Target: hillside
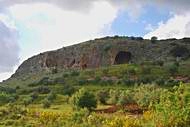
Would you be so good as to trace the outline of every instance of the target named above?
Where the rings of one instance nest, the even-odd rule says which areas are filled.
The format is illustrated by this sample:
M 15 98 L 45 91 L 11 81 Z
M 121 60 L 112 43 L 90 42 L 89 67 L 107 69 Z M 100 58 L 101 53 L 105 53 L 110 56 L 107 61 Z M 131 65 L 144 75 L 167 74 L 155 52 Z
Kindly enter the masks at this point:
M 190 103 L 190 39 L 186 38 L 182 39 L 154 40 L 143 40 L 142 38 L 128 37 L 116 37 L 107 37 L 93 40 L 53 51 L 42 53 L 29 59 L 22 63 L 14 75 L 9 79 L 0 84 L 0 126 L 7 126 L 16 127 L 25 126 L 34 127 L 38 126 L 49 127 L 102 127 L 166 127 L 180 126 L 185 127 L 190 125 L 190 111 L 189 107 Z
M 95 68 L 108 66 L 117 64 L 128 63 L 134 63 L 139 64 L 145 61 L 163 61 L 167 62 L 171 61 L 176 60 L 177 56 L 179 59 L 188 60 L 190 53 L 190 39 L 186 38 L 178 40 L 177 39 L 159 40 L 154 41 L 148 40 L 144 40 L 139 37 L 120 37 L 116 36 L 114 37 L 108 37 L 92 40 L 75 45 L 66 47 L 53 51 L 42 53 L 29 59 L 22 63 L 15 73 L 12 77 L 20 76 L 31 73 L 36 73 L 42 71 L 52 71 L 53 69 L 60 70 L 75 68 L 76 69 Z

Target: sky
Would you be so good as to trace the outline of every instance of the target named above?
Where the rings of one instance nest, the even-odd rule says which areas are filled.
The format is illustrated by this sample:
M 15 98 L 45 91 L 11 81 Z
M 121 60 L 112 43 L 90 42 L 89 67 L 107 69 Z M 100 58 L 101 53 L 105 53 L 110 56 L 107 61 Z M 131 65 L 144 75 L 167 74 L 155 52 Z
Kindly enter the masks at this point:
M 190 37 L 190 0 L 0 0 L 0 81 L 9 78 L 23 61 L 34 55 L 36 55 L 42 52 L 56 49 L 70 45 L 76 44 L 85 41 L 106 36 L 122 35 L 127 36 L 140 36 L 148 39 L 156 35 L 158 39 Z

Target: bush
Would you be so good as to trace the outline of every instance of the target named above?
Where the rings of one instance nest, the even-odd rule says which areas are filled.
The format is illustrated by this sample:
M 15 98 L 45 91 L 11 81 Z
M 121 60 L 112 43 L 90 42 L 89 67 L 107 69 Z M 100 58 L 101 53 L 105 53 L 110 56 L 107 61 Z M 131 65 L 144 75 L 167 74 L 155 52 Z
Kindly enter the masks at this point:
M 40 94 L 48 94 L 51 90 L 50 91 L 49 87 L 45 86 L 40 86 L 38 87 L 33 89 L 33 92 L 36 92 Z
M 160 60 L 158 60 L 154 62 L 154 66 L 155 65 L 163 66 L 164 65 L 164 61 Z
M 137 104 L 146 109 L 151 105 L 149 104 L 154 104 L 159 102 L 160 92 L 161 94 L 161 89 L 157 88 L 153 85 L 142 85 L 138 87 L 134 92 L 135 96 L 134 94 L 134 99 L 136 103 L 137 101 Z
M 11 88 L 6 86 L 0 86 L 0 92 L 3 92 L 9 94 L 16 93 L 16 89 Z
M 173 64 L 169 66 L 168 70 L 171 75 L 176 75 L 177 74 L 179 70 L 177 65 L 175 64 Z
M 180 127 L 186 127 L 190 125 L 189 116 L 190 116 L 189 101 L 190 101 L 189 98 L 190 96 L 188 88 L 187 89 L 186 85 L 181 84 L 180 86 L 176 86 L 171 90 L 173 91 L 166 90 L 161 92 L 159 103 L 156 103 L 153 107 L 152 109 L 153 111 L 150 118 L 148 120 L 150 121 L 152 118 L 154 125 L 154 126 L 171 127 L 175 127 L 173 126 Z
M 0 95 L 0 105 L 8 103 L 13 101 L 14 102 L 16 98 L 13 96 L 4 92 L 1 92 Z
M 78 84 L 76 84 L 81 86 L 82 85 L 86 85 L 88 82 L 89 81 L 84 78 L 79 78 L 77 81 Z
M 23 103 L 26 107 L 27 106 L 33 102 L 33 98 L 31 97 L 26 97 L 23 99 Z
M 89 115 L 90 114 L 88 109 L 84 108 L 85 109 L 81 109 L 78 111 L 73 113 L 71 117 L 71 122 L 72 122 L 78 125 L 79 124 L 83 123 L 84 122 L 88 122 L 84 120 L 86 120 L 86 119 Z
M 44 77 L 36 84 L 39 85 L 46 85 L 44 86 L 48 85 L 52 85 L 53 83 L 53 81 L 48 78 L 50 77 Z
M 74 76 L 72 77 L 76 76 L 79 76 L 80 74 L 80 72 L 75 70 L 73 70 L 72 72 L 71 70 L 70 76 Z
M 155 43 L 158 39 L 156 36 L 152 36 L 154 37 L 151 37 L 151 43 Z
M 38 93 L 37 92 L 33 92 L 30 96 L 31 97 L 33 101 L 37 99 L 38 97 Z
M 97 99 L 101 102 L 99 103 L 106 104 L 109 97 L 109 91 L 107 90 L 100 90 L 97 94 Z
M 127 74 L 130 75 L 136 75 L 137 73 L 134 67 L 131 67 L 127 69 Z
M 120 96 L 118 102 L 119 105 L 123 106 L 128 104 L 132 104 L 135 103 L 134 99 L 133 98 L 133 94 L 129 91 L 125 91 L 127 92 L 123 92 Z
M 164 86 L 165 84 L 165 80 L 167 80 L 163 78 L 159 78 L 155 80 L 155 83 L 160 86 Z
M 174 57 L 184 57 L 185 58 L 189 56 L 190 55 L 190 51 L 189 50 L 186 46 L 178 45 L 174 47 L 170 52 Z
M 54 74 L 58 73 L 58 69 L 56 67 L 52 69 L 52 74 Z
M 60 77 L 58 77 L 54 79 L 53 83 L 56 84 L 65 84 L 64 78 Z
M 112 47 L 112 45 L 111 44 L 108 44 L 104 45 L 103 49 L 105 52 L 109 51 Z
M 81 89 L 77 92 L 71 97 L 71 103 L 72 103 L 74 107 L 78 109 L 79 108 L 87 108 L 89 110 L 93 110 L 91 109 L 96 108 L 97 104 L 97 101 L 94 95 L 95 94 L 90 93 L 90 92 L 83 88 Z
M 135 84 L 136 82 L 137 81 L 127 78 L 124 77 L 122 80 L 122 84 L 127 86 L 131 86 Z
M 65 72 L 67 73 L 63 73 L 62 77 L 63 75 L 63 78 L 65 78 L 69 77 L 69 73 Z
M 73 86 L 69 85 L 64 85 L 63 88 L 63 92 L 62 90 L 63 95 L 67 95 L 71 96 L 75 91 L 75 88 Z
M 171 87 L 175 86 L 179 86 L 180 82 L 180 81 L 175 80 L 171 79 L 165 81 L 165 86 Z
M 43 108 L 49 108 L 51 105 L 51 101 L 50 101 L 47 99 L 46 98 L 43 102 Z
M 109 98 L 107 103 L 110 104 L 114 105 L 117 104 L 117 103 L 119 99 L 120 91 L 116 90 L 110 90 L 109 93 L 110 96 L 111 94 L 110 98 Z
M 143 67 L 142 66 L 142 71 L 140 72 L 144 75 L 147 75 L 151 73 L 151 68 L 147 66 Z
M 47 99 L 47 100 L 51 101 L 55 100 L 57 96 L 56 93 L 52 92 L 48 94 Z

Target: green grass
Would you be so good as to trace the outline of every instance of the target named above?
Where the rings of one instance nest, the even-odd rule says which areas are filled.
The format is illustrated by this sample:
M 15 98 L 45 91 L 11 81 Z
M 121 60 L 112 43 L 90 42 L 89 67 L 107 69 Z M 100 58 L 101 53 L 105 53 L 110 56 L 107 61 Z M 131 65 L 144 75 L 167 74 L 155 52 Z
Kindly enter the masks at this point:
M 160 85 L 156 84 L 156 80 L 163 79 L 165 83 L 171 78 L 175 79 L 175 76 L 190 76 L 190 70 L 189 68 L 190 64 L 190 60 L 180 62 L 179 71 L 176 75 L 171 75 L 168 71 L 169 66 L 173 64 L 173 62 L 168 63 L 164 63 L 164 66 L 155 65 L 151 62 L 144 63 L 143 65 L 131 64 L 115 65 L 108 67 L 104 67 L 95 69 L 77 70 L 59 70 L 58 73 L 54 74 L 47 72 L 41 72 L 37 74 L 29 74 L 29 75 L 17 78 L 13 78 L 6 82 L 5 82 L 3 87 L 8 87 L 15 88 L 19 86 L 20 87 L 16 89 L 16 93 L 8 93 L 18 95 L 18 99 L 14 103 L 6 104 L 0 107 L 0 126 L 22 126 L 27 124 L 32 127 L 35 125 L 41 126 L 46 124 L 41 122 L 46 119 L 41 116 L 37 117 L 30 115 L 30 110 L 38 113 L 39 112 L 41 113 L 46 112 L 47 118 L 53 119 L 52 114 L 56 116 L 57 118 L 56 124 L 64 124 L 56 126 L 61 126 L 66 125 L 75 127 L 81 127 L 85 126 L 85 123 L 91 125 L 99 125 L 101 120 L 103 121 L 114 122 L 119 121 L 126 125 L 125 121 L 133 121 L 132 123 L 136 123 L 133 120 L 139 121 L 142 123 L 146 121 L 147 123 L 151 122 L 155 122 L 151 116 L 153 116 L 159 120 L 156 115 L 164 117 L 162 113 L 155 109 L 160 107 L 166 108 L 162 110 L 170 111 L 169 110 L 166 103 L 164 102 L 158 104 L 154 102 L 154 97 L 158 95 L 163 95 L 158 98 L 164 96 L 168 102 L 173 103 L 168 97 L 170 96 L 176 98 L 180 97 L 176 93 L 185 89 L 186 92 L 183 96 L 187 97 L 187 102 L 189 103 L 188 99 L 189 95 L 185 96 L 190 92 L 189 84 L 183 84 L 179 91 L 174 87 L 180 86 L 179 82 L 176 86 L 160 84 Z M 70 95 L 64 95 L 63 90 L 67 88 L 67 85 L 73 87 L 77 92 L 80 88 L 84 88 L 96 95 L 101 90 L 109 91 L 109 97 L 107 103 L 115 96 L 118 96 L 117 99 L 120 99 L 123 94 L 129 95 L 140 105 L 146 105 L 146 109 L 143 114 L 138 115 L 137 119 L 135 115 L 131 117 L 131 113 L 129 120 L 127 117 L 129 113 L 124 111 L 119 111 L 113 114 L 101 114 L 91 113 L 92 117 L 93 118 L 89 120 L 89 115 L 87 111 L 79 111 L 73 110 L 72 104 L 70 104 Z M 37 83 L 45 77 L 49 77 L 49 79 L 53 81 L 57 78 L 61 78 L 65 82 L 61 84 L 52 82 L 53 83 L 46 86 L 53 92 L 57 94 L 56 98 L 51 102 L 51 106 L 48 108 L 43 108 L 43 102 L 47 97 L 49 93 L 43 94 L 38 94 L 37 99 L 33 100 L 28 106 L 24 106 L 23 103 L 24 98 L 30 97 L 33 92 L 38 92 L 33 89 L 45 85 Z M 103 105 L 98 102 L 97 109 L 105 109 L 111 106 L 109 105 Z M 190 115 L 186 114 L 182 114 L 177 120 L 177 118 L 174 120 L 178 122 L 183 118 Z M 143 85 L 141 80 L 145 80 L 146 79 L 151 80 Z M 22 113 L 19 109 L 26 110 L 26 114 Z M 8 111 L 10 111 L 13 110 L 10 114 L 2 114 Z M 48 126 L 54 127 L 53 123 L 48 123 Z M 105 122 L 105 127 L 112 126 Z M 177 102 L 181 100 L 176 100 L 176 108 L 179 106 Z M 20 108 L 14 110 L 14 106 L 18 106 Z M 145 116 L 148 117 L 149 121 L 144 120 Z M 186 108 L 186 102 L 183 110 L 188 111 Z M 36 83 L 35 86 L 31 86 L 30 83 Z M 181 113 L 180 109 L 174 112 Z M 129 101 L 130 97 L 123 101 Z M 132 85 L 127 83 L 133 81 Z M 176 113 L 172 115 L 176 118 Z M 87 122 L 88 120 L 92 122 L 91 124 Z M 79 123 L 75 122 L 79 119 Z M 115 106 L 119 103 L 114 103 Z M 167 117 L 169 121 L 169 116 L 164 116 Z M 147 124 L 141 126 L 148 126 Z M 150 100 L 151 104 L 148 104 Z M 171 111 L 173 110 L 171 105 Z M 166 112 L 167 115 L 170 113 Z M 148 110 L 150 112 L 145 112 Z M 58 121 L 63 121 L 59 123 Z M 156 125 L 158 123 L 153 123 Z M 155 90 L 155 92 L 151 90 Z M 44 119 L 42 121 L 40 119 Z

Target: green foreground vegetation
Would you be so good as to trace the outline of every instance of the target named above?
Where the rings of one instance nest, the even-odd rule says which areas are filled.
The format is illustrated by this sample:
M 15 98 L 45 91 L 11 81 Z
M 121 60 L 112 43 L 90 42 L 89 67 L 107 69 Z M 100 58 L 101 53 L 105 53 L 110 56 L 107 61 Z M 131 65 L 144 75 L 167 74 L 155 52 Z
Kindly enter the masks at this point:
M 186 61 L 165 63 L 163 61 L 149 62 L 145 62 L 139 65 L 131 64 L 116 65 L 109 67 L 105 67 L 96 69 L 76 70 L 57 70 L 53 69 L 48 72 L 43 72 L 33 75 L 32 74 L 15 79 L 14 78 L 1 84 L 0 91 L 0 126 L 17 127 L 88 127 L 188 127 L 190 124 L 190 83 L 189 74 L 190 76 L 190 62 Z

